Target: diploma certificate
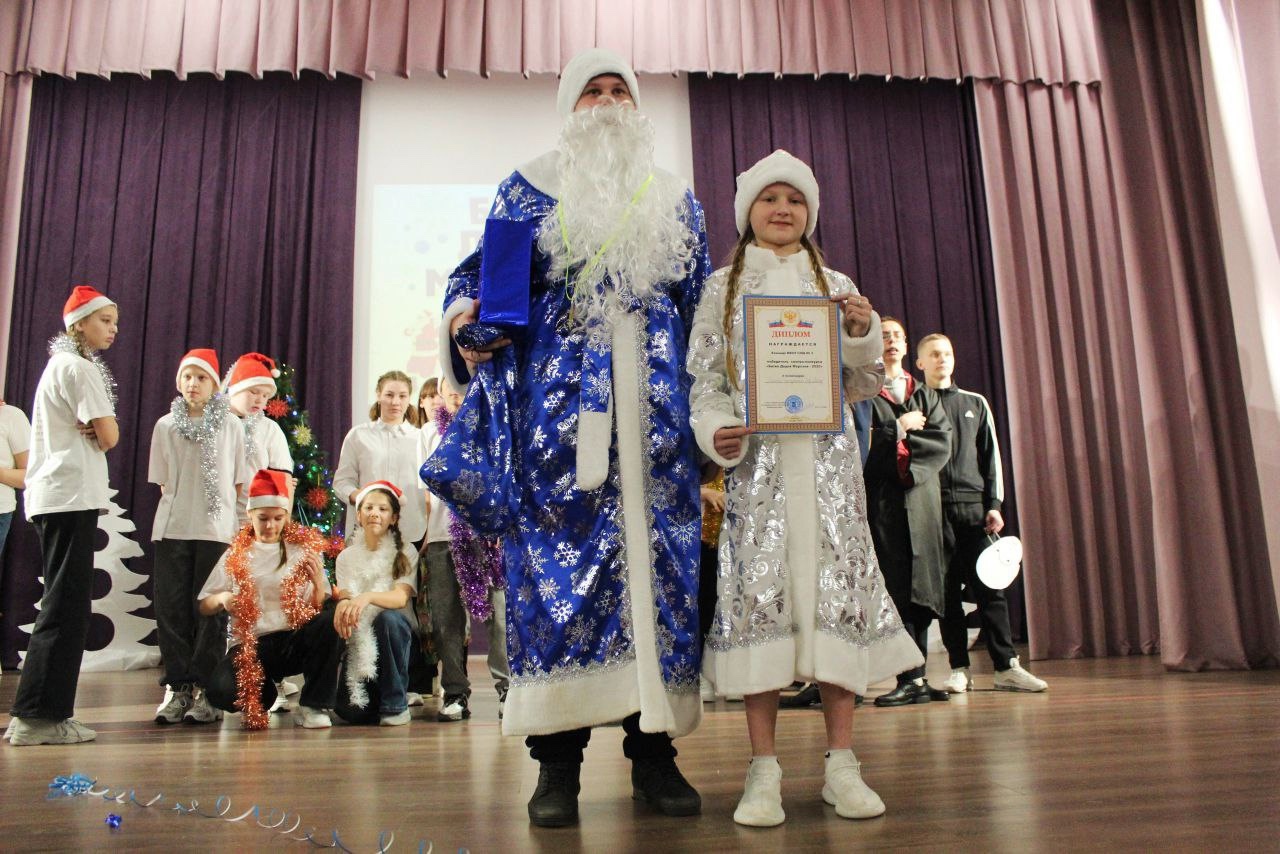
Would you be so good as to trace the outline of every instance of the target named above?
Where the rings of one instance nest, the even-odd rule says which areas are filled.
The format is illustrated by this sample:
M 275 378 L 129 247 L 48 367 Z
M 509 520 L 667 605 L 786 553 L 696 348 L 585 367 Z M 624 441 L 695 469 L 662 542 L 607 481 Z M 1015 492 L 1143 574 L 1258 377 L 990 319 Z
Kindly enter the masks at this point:
M 747 384 L 747 423 L 758 433 L 829 433 L 843 430 L 843 407 L 839 337 L 839 305 L 824 297 L 790 297 L 744 296 L 744 329 Z

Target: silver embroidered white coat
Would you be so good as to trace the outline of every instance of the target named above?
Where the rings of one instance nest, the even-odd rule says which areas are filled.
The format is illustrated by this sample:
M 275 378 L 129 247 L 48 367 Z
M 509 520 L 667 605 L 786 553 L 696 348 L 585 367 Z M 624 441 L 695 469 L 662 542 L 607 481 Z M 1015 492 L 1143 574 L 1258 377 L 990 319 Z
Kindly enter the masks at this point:
M 693 378 L 690 414 L 697 442 L 707 456 L 726 467 L 726 508 L 720 537 L 716 613 L 706 641 L 703 670 L 720 694 L 752 694 L 782 688 L 796 679 L 826 681 L 862 694 L 870 684 L 922 663 L 920 653 L 905 630 L 884 585 L 869 532 L 859 451 L 851 411 L 845 411 L 843 432 L 828 434 L 751 434 L 737 459 L 726 459 L 715 453 L 713 438 L 717 429 L 745 424 L 746 396 L 741 299 L 737 299 L 732 329 L 734 385 L 729 382 L 723 318 L 728 268 L 715 272 L 705 284 L 691 333 L 687 367 Z M 806 252 L 783 258 L 754 246 L 748 246 L 740 279 L 739 295 L 812 296 L 821 294 Z M 846 404 L 876 395 L 883 383 L 882 348 L 879 315 L 873 315 L 870 331 L 855 340 L 842 329 L 840 343 Z M 831 293 L 858 293 L 850 278 L 828 268 L 825 272 Z

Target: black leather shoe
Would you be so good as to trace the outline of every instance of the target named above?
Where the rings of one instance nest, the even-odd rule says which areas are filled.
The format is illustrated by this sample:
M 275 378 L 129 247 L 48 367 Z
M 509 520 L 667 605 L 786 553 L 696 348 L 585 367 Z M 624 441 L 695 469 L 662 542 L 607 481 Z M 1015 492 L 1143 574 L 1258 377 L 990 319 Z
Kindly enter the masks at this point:
M 816 707 L 821 707 L 821 699 L 819 687 L 816 683 L 809 683 L 805 687 L 795 694 L 781 698 L 779 702 L 779 707 L 785 709 Z
M 855 708 L 863 705 L 866 698 L 862 695 L 856 694 L 854 695 L 855 703 Z
M 878 707 L 896 707 L 911 704 L 928 703 L 932 699 L 928 689 L 923 685 L 917 685 L 913 682 L 907 682 L 897 686 L 894 690 L 875 699 L 874 704 Z
M 687 816 L 699 814 L 701 810 L 701 799 L 699 794 L 687 781 L 676 766 L 673 757 L 659 760 L 651 759 L 633 760 L 632 767 L 633 798 L 650 804 L 662 814 L 670 816 Z
M 949 692 L 943 689 L 936 688 L 932 686 L 925 679 L 924 686 L 931 701 L 945 702 L 949 700 Z
M 528 811 L 531 823 L 540 827 L 560 827 L 576 824 L 578 820 L 578 810 L 577 797 L 580 791 L 580 774 L 581 764 L 576 762 L 541 762 L 538 781 L 535 791 L 528 804 Z

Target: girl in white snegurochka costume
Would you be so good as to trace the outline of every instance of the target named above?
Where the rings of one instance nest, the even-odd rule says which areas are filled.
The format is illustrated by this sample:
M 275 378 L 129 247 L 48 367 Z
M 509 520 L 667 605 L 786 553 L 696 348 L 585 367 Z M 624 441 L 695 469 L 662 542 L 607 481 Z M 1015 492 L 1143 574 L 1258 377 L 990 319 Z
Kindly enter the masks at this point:
M 740 236 L 730 266 L 716 271 L 706 282 L 690 338 L 688 369 L 693 378 L 691 419 L 701 451 L 725 468 L 726 508 L 720 537 L 717 610 L 705 646 L 703 671 L 720 695 L 744 695 L 753 757 L 734 821 L 751 827 L 782 824 L 781 771 L 773 744 L 780 689 L 799 679 L 820 684 L 828 745 L 823 797 L 844 818 L 870 818 L 884 813 L 884 803 L 863 781 L 851 747 L 855 698 L 866 686 L 920 663 L 920 654 L 904 629 L 881 578 L 868 527 L 860 458 L 851 412 L 845 411 L 843 430 L 832 433 L 755 433 L 747 425 L 742 296 L 824 296 L 840 304 L 840 346 L 845 405 L 877 394 L 882 382 L 880 318 L 846 275 L 823 266 L 821 254 L 811 239 L 818 213 L 819 189 L 810 167 L 785 151 L 776 151 L 739 176 L 734 208 Z

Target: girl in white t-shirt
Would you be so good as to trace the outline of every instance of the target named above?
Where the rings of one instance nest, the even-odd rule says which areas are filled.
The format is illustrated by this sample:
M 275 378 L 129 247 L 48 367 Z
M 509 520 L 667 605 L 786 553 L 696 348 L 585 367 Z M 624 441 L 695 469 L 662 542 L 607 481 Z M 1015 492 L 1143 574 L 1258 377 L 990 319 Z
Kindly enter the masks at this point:
M 176 381 L 179 395 L 155 425 L 150 450 L 148 481 L 160 486 L 162 493 L 155 517 L 152 539 L 154 543 L 153 600 L 163 669 L 164 698 L 154 714 L 156 723 L 210 723 L 222 715 L 210 706 L 201 687 L 222 652 L 221 620 L 197 614 L 194 598 L 237 531 L 236 503 L 250 472 L 245 468 L 244 434 L 224 395 L 218 394 L 219 372 L 217 354 L 209 348 L 190 351 L 180 362 Z
M 368 483 L 355 497 L 360 526 L 336 561 L 335 628 L 347 642 L 336 713 L 350 723 L 379 723 L 387 727 L 409 724 L 407 689 L 414 627 L 406 611 L 416 591 L 416 551 L 404 542 L 398 526 L 402 490 L 387 481 Z
M 12 745 L 65 744 L 94 740 L 96 733 L 72 718 L 81 661 L 90 622 L 94 543 L 98 514 L 111 503 L 105 453 L 119 442 L 119 429 L 115 418 L 114 381 L 97 353 L 112 346 L 118 330 L 117 304 L 90 286 L 76 286 L 63 309 L 65 331 L 50 341 L 50 360 L 38 383 L 32 413 L 32 431 L 26 479 L 25 510 L 40 539 L 44 590 L 11 712 L 10 740 Z
M 399 371 L 390 371 L 379 377 L 376 386 L 377 399 L 370 411 L 371 421 L 354 426 L 344 438 L 333 480 L 333 490 L 348 503 L 345 531 L 350 536 L 358 527 L 355 498 L 365 483 L 383 479 L 396 485 L 405 495 L 401 503 L 400 528 L 404 539 L 420 550 L 426 533 L 426 491 L 420 479 L 419 470 L 423 461 L 420 429 L 406 418 L 411 405 L 412 387 L 410 377 Z
M 291 484 L 289 473 L 263 469 L 255 474 L 249 488 L 248 508 L 251 524 L 239 532 L 198 595 L 201 615 L 231 614 L 230 647 L 213 670 L 205 690 L 210 704 L 224 711 L 240 711 L 243 729 L 266 729 L 269 709 L 276 698 L 275 680 L 300 672 L 306 676 L 299 703 L 293 713 L 295 726 L 324 729 L 332 724 L 325 710 L 334 706 L 343 641 L 335 632 L 330 588 L 321 557 L 326 541 L 316 532 L 289 519 Z

